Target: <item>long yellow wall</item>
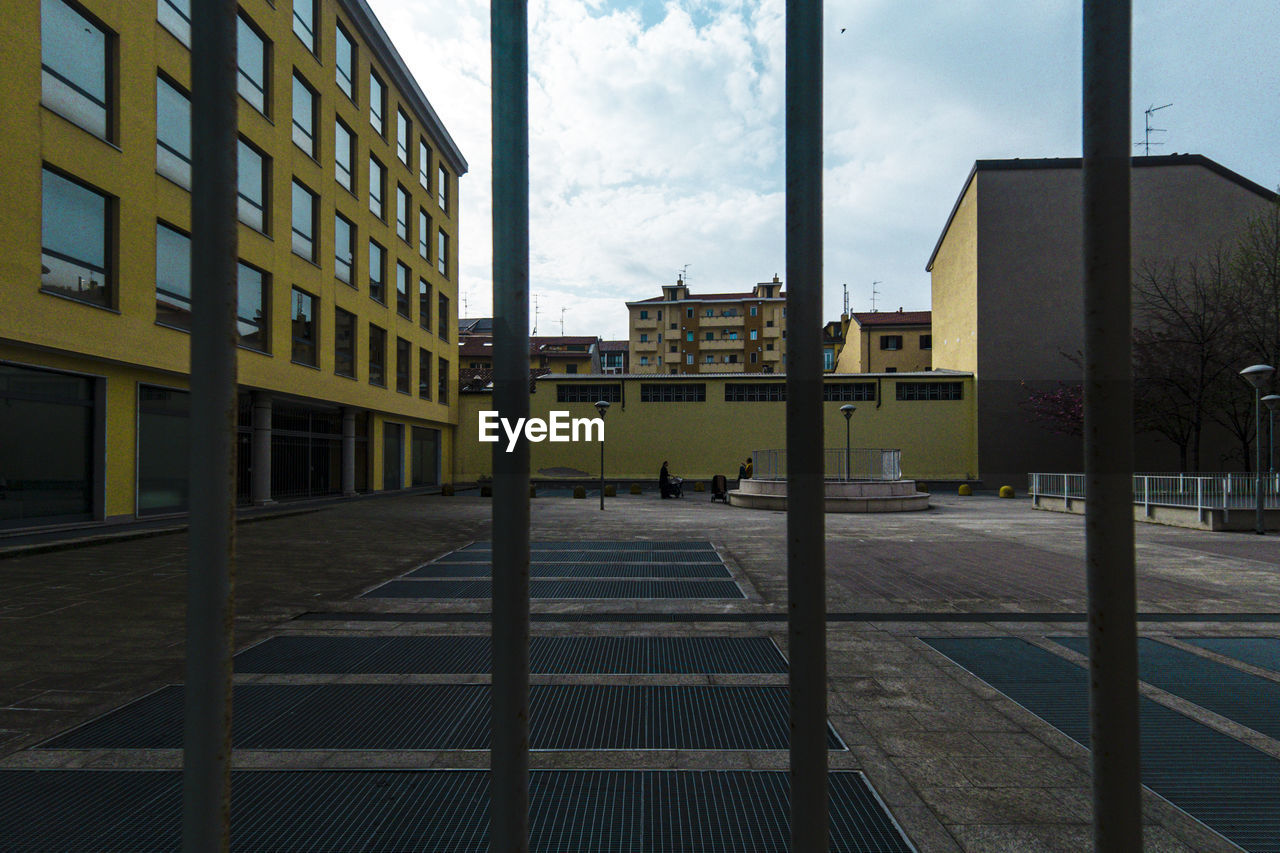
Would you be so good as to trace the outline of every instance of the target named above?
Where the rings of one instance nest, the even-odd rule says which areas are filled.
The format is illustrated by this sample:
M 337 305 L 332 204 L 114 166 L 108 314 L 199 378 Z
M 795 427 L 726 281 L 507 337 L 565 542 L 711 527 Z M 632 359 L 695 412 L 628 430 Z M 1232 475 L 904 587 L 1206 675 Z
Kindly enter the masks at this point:
M 725 402 L 725 383 L 748 381 L 744 378 L 701 378 L 707 387 L 706 402 L 640 402 L 640 385 L 654 379 L 630 378 L 623 380 L 625 401 L 612 403 L 605 418 L 607 479 L 656 479 L 662 462 L 666 459 L 673 474 L 706 480 L 716 473 L 736 478 L 739 466 L 752 451 L 785 447 L 785 402 Z M 885 376 L 826 377 L 828 382 L 855 381 L 878 382 L 881 401 L 858 401 L 850 425 L 852 447 L 901 448 L 904 477 L 923 479 L 972 479 L 978 476 L 973 382 L 970 376 L 898 375 Z M 492 395 L 468 393 L 461 396 L 454 476 L 460 482 L 492 475 L 493 444 L 478 441 L 479 411 L 493 409 Z M 531 443 L 531 472 L 534 477 L 593 477 L 599 475 L 599 442 L 559 443 Z M 962 401 L 897 401 L 895 381 L 962 381 Z M 596 417 L 592 403 L 556 403 L 558 378 L 538 380 L 531 402 L 531 417 L 547 419 L 551 410 L 568 411 L 573 418 Z M 838 402 L 823 403 L 827 448 L 843 448 L 845 441 L 845 422 Z M 564 384 L 583 384 L 580 379 L 565 377 Z M 764 381 L 784 382 L 783 376 Z
M 964 190 L 932 265 L 932 330 L 933 338 L 932 363 L 934 367 L 971 372 L 978 371 L 978 191 L 976 174 Z

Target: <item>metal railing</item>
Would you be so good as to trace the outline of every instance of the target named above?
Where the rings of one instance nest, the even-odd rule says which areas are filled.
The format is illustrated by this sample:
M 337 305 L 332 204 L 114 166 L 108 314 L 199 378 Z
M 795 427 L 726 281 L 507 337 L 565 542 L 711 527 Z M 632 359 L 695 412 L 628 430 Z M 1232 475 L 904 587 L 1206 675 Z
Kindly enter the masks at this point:
M 1193 474 L 1167 473 L 1142 473 L 1133 475 L 1133 503 L 1147 510 L 1159 506 L 1197 509 L 1202 521 L 1205 511 L 1222 510 L 1228 517 L 1231 510 L 1254 511 L 1257 503 L 1257 474 L 1241 472 L 1202 473 Z M 1029 477 L 1029 494 L 1034 498 L 1059 498 L 1065 501 L 1085 498 L 1085 478 L 1084 474 L 1052 473 L 1031 473 Z M 1280 509 L 1280 474 L 1275 472 L 1263 476 L 1263 504 L 1265 509 Z
M 824 449 L 823 454 L 824 479 L 834 481 L 897 480 L 902 478 L 900 460 L 901 451 L 897 449 L 859 448 Z M 751 478 L 765 480 L 787 480 L 787 454 L 785 450 L 752 450 L 753 469 Z

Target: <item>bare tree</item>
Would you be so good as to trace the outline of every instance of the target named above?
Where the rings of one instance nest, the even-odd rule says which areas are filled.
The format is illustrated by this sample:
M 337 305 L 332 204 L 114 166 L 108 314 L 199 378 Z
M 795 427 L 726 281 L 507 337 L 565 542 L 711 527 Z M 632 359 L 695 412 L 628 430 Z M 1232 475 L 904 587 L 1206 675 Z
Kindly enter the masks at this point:
M 1280 368 L 1280 195 L 1266 210 L 1251 219 L 1242 234 L 1234 257 L 1233 270 L 1240 309 L 1239 335 L 1253 358 L 1250 364 L 1261 361 Z M 1272 392 L 1277 387 L 1273 376 Z

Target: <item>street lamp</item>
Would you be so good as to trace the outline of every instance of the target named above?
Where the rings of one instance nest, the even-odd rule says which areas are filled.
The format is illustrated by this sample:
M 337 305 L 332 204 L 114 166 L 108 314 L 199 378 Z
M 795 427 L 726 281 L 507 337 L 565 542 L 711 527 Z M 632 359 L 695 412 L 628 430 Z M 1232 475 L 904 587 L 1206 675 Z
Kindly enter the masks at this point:
M 1274 416 L 1277 408 L 1280 408 L 1280 395 L 1272 394 L 1261 397 L 1261 402 L 1266 405 L 1269 411 L 1269 471 L 1274 474 L 1275 473 L 1274 440 Z
M 601 437 L 600 444 L 600 510 L 604 510 L 605 475 L 604 460 L 604 434 L 603 421 L 610 404 L 608 400 L 600 400 L 594 404 L 599 414 L 602 423 L 600 433 Z
M 1260 535 L 1265 533 L 1262 466 L 1261 425 L 1261 392 L 1275 371 L 1271 365 L 1255 364 L 1240 371 L 1240 375 L 1255 388 L 1255 430 L 1256 452 L 1256 523 L 1255 532 Z
M 846 481 L 850 480 L 850 423 L 851 417 L 856 408 L 851 404 L 845 404 L 839 408 L 846 420 L 846 468 L 845 466 Z

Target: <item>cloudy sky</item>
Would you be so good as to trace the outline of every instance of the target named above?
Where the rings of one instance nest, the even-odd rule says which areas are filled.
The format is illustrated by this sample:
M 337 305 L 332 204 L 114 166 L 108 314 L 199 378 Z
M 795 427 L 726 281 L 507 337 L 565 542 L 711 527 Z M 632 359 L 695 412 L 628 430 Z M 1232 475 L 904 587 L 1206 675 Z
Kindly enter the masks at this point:
M 784 0 L 530 0 L 531 276 L 543 335 L 571 333 L 626 337 L 625 300 L 653 297 L 685 267 L 693 292 L 739 291 L 784 272 Z M 1080 156 L 1080 1 L 1060 0 L 830 0 L 825 5 L 825 316 L 838 317 L 846 283 L 853 311 L 870 310 L 874 281 L 881 310 L 930 308 L 928 257 L 974 159 Z M 1199 152 L 1267 187 L 1280 186 L 1280 8 L 1274 0 L 1134 0 L 1133 140 L 1142 138 L 1145 107 L 1174 103 L 1156 115 L 1155 153 Z M 467 317 L 491 312 L 491 210 L 488 3 L 480 0 L 368 0 L 471 165 L 461 184 L 460 283 Z

